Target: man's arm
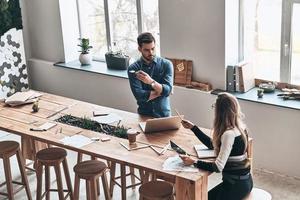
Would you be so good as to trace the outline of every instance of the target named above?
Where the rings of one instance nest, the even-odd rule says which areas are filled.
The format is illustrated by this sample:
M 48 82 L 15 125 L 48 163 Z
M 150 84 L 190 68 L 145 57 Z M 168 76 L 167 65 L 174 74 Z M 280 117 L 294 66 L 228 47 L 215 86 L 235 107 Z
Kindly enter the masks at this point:
M 161 94 L 163 89 L 161 84 L 157 82 L 153 79 L 146 73 L 143 71 L 138 71 L 136 75 L 137 79 L 138 79 L 146 84 L 151 85 L 151 87 L 152 87 L 154 91 L 153 92 L 153 96 L 156 92 L 156 95 L 160 95 Z
M 170 96 L 168 95 L 172 92 L 173 82 L 173 66 L 171 62 L 169 61 L 167 61 L 163 63 L 163 67 L 165 68 L 165 73 L 161 83 L 159 83 L 154 80 L 146 73 L 142 71 L 137 72 L 136 77 L 138 79 L 146 84 L 151 85 L 154 91 L 151 91 L 150 95 L 149 100 L 151 100 L 160 96 Z
M 163 67 L 164 65 L 165 70 L 165 74 L 164 76 L 161 84 L 162 88 L 161 96 L 169 96 L 172 91 L 173 87 L 173 63 L 168 60 L 164 60 Z
M 132 92 L 136 99 L 136 100 L 144 102 L 147 102 L 149 99 L 151 95 L 151 91 L 149 90 L 144 90 L 142 87 L 141 81 L 137 79 L 135 73 L 130 73 L 128 70 L 128 76 L 131 89 Z

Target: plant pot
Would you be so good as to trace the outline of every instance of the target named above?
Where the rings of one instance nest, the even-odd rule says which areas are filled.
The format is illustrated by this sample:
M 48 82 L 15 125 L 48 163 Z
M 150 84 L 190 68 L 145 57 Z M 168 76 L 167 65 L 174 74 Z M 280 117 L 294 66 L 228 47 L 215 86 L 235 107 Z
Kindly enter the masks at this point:
M 91 59 L 92 61 L 91 56 L 89 53 L 83 54 L 85 53 L 81 53 L 79 57 L 79 62 L 80 60 L 81 65 L 90 65 L 91 63 Z

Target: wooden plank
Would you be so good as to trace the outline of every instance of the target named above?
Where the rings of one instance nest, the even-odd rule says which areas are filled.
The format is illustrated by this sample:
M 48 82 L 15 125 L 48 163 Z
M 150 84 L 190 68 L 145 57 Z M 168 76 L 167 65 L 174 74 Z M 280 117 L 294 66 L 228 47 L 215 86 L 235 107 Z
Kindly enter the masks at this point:
M 1 110 L 0 111 L 0 116 L 4 118 L 10 119 L 16 121 L 27 124 L 31 124 L 40 120 L 41 118 L 36 117 L 34 116 L 19 112 L 13 110 L 8 108 L 6 108 Z
M 62 110 L 63 109 L 67 106 L 54 103 L 48 101 L 40 100 L 39 103 L 39 111 L 34 113 L 32 111 L 32 104 L 28 104 L 20 106 L 12 107 L 5 107 L 8 108 L 11 110 L 28 114 L 43 118 L 45 118 L 51 115 L 52 115 L 58 111 Z
M 73 99 L 65 97 L 60 96 L 47 93 L 43 93 L 43 94 L 40 98 L 40 99 L 54 103 L 66 106 L 70 106 L 77 103 L 78 102 L 80 101 Z

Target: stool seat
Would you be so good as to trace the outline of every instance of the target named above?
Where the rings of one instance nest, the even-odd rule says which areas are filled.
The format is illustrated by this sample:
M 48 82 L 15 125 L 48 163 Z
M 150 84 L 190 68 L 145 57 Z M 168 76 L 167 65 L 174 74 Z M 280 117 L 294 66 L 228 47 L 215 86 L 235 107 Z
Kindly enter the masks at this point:
M 271 200 L 272 198 L 271 194 L 264 190 L 257 188 L 253 188 L 249 195 L 250 196 L 248 196 L 243 200 Z
M 51 199 L 50 198 L 50 192 L 54 191 L 58 192 L 59 200 L 65 200 L 70 194 L 70 199 L 73 199 L 73 194 L 71 182 L 68 167 L 67 160 L 66 155 L 67 157 L 67 152 L 65 149 L 59 148 L 48 148 L 46 149 L 41 150 L 36 154 L 37 164 L 36 170 L 37 176 L 37 194 L 36 196 L 37 200 L 41 200 L 45 195 L 47 200 Z M 51 182 L 50 177 L 50 167 L 54 167 L 54 170 L 56 175 L 57 189 L 52 189 L 50 188 Z M 62 164 L 64 172 L 67 188 L 68 189 L 63 189 L 62 178 L 62 176 L 60 166 Z M 45 169 L 45 191 L 42 195 L 42 186 L 43 166 Z M 67 193 L 65 197 L 64 192 L 68 192 Z
M 75 200 L 79 200 L 79 186 L 80 178 L 85 180 L 86 182 L 87 199 L 90 200 L 98 199 L 97 184 L 97 179 L 101 176 L 104 191 L 106 200 L 110 200 L 111 199 L 109 190 L 108 185 L 106 174 L 107 165 L 103 162 L 96 160 L 90 160 L 86 161 L 80 162 L 79 163 L 75 165 L 73 169 L 75 173 L 75 181 L 74 198 Z
M 13 141 L 1 141 L 0 144 L 0 156 L 4 156 L 3 155 L 12 153 L 16 152 L 19 148 L 19 144 L 17 142 Z
M 94 176 L 98 174 L 101 174 L 107 167 L 107 165 L 103 162 L 95 160 L 87 160 L 89 161 L 85 161 L 81 162 L 74 166 L 74 172 L 79 176 L 85 179 L 85 178 L 87 179 L 92 176 Z
M 141 196 L 147 199 L 152 199 L 167 198 L 172 196 L 173 194 L 173 187 L 170 183 L 163 181 L 150 181 L 152 182 L 145 183 L 139 188 L 139 192 Z
M 45 161 L 56 161 L 62 159 L 64 159 L 67 155 L 67 153 L 65 149 L 52 147 L 53 148 L 48 148 L 41 150 L 36 154 L 36 158 L 40 161 L 42 162 Z

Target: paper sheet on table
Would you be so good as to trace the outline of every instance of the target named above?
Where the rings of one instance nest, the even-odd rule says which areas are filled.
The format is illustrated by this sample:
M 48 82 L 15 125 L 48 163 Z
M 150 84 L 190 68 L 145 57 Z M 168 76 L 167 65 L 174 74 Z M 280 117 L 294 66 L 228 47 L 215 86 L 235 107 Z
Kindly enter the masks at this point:
M 198 158 L 215 158 L 216 156 L 214 150 L 211 150 L 207 148 L 204 144 L 197 144 L 199 145 L 194 145 L 194 148 L 197 153 Z
M 105 116 L 101 116 L 93 117 L 92 120 L 97 121 L 99 123 L 107 124 L 111 124 L 115 122 L 118 122 L 122 120 L 122 119 L 123 118 L 118 115 L 114 113 L 111 113 Z
M 163 170 L 168 171 L 175 171 L 192 172 L 198 172 L 199 170 L 193 166 L 188 166 L 184 165 L 184 164 L 181 158 L 177 155 L 177 156 L 167 158 L 163 164 Z
M 60 140 L 65 145 L 67 145 L 79 148 L 89 144 L 93 142 L 91 139 L 82 135 L 72 135 L 74 136 L 66 137 Z
M 6 99 L 5 102 L 5 103 L 11 105 L 9 106 L 14 106 L 26 104 L 31 103 L 37 101 L 39 96 L 42 96 L 42 94 L 31 90 L 23 92 L 17 92 L 11 96 Z

